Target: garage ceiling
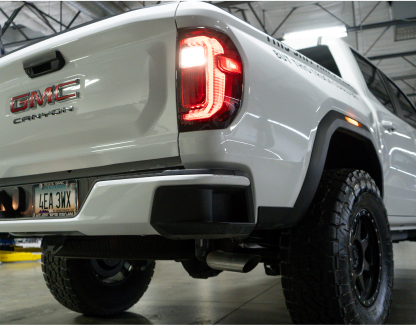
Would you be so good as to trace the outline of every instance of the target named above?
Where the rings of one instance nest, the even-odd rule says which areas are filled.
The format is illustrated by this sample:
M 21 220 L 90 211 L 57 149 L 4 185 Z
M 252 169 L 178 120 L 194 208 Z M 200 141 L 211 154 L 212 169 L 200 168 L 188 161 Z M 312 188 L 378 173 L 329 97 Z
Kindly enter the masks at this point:
M 346 26 L 349 34 L 343 40 L 369 58 L 389 76 L 393 78 L 415 103 L 416 101 L 416 2 L 408 1 L 401 2 L 373 1 L 345 2 L 333 1 L 314 2 L 304 1 L 263 1 L 258 2 L 236 1 L 211 1 L 216 5 L 277 39 L 281 39 L 284 33 L 313 29 L 337 26 Z M 49 2 L 45 1 L 27 2 L 0 2 L 0 24 L 5 30 L 2 40 L 6 53 L 44 37 L 87 22 L 96 19 L 160 3 L 155 1 L 126 1 L 122 2 L 106 1 L 95 2 L 79 1 Z M 6 30 L 9 19 L 15 13 L 15 18 Z

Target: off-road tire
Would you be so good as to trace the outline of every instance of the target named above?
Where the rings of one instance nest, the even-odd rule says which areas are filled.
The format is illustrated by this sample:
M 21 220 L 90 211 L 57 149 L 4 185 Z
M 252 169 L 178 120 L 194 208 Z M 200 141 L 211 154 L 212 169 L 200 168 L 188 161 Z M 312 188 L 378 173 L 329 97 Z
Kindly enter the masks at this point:
M 106 316 L 115 315 L 123 312 L 131 307 L 138 302 L 147 289 L 154 272 L 155 262 L 132 263 L 134 266 L 129 275 L 125 280 L 119 283 L 111 284 L 104 283 L 98 279 L 91 265 L 91 260 L 87 259 L 68 259 L 60 257 L 55 257 L 50 254 L 44 254 L 42 257 L 42 270 L 46 284 L 55 299 L 64 306 L 73 311 L 92 316 Z
M 393 255 L 391 238 L 387 215 L 377 185 L 367 172 L 357 170 L 343 169 L 325 171 L 309 211 L 300 224 L 291 228 L 282 234 L 280 253 L 282 280 L 282 285 L 287 306 L 294 323 L 366 323 L 381 324 L 386 322 L 391 302 L 393 282 Z M 376 244 L 364 249 L 362 255 L 366 255 L 369 248 L 372 257 L 370 265 L 371 274 L 378 274 L 371 283 L 379 283 L 369 287 L 373 293 L 373 300 L 363 301 L 357 285 L 356 271 L 358 258 L 351 238 L 355 238 L 354 229 L 358 218 L 365 218 L 367 236 L 377 240 L 371 242 Z

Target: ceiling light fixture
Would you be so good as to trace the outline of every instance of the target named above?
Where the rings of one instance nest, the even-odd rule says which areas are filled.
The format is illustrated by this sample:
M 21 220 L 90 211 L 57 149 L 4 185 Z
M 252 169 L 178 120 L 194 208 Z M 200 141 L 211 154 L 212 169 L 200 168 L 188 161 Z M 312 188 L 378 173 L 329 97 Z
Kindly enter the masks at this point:
M 340 38 L 348 36 L 347 30 L 345 26 L 337 26 L 334 27 L 315 29 L 286 33 L 283 34 L 283 42 L 293 48 L 297 49 L 309 47 L 317 45 L 317 41 L 319 37 L 324 36 L 332 36 Z
M 317 38 L 321 36 L 334 36 L 339 38 L 348 36 L 347 31 L 345 26 L 336 26 L 338 27 L 334 27 L 315 29 L 302 31 L 287 33 L 283 34 L 283 39 L 285 40 L 296 39 L 313 38 Z

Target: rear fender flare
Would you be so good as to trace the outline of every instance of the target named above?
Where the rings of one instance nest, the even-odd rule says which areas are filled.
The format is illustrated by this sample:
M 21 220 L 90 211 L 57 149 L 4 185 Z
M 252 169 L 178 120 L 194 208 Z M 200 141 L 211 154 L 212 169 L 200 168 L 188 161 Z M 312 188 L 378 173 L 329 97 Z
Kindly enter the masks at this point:
M 378 157 L 372 163 L 373 167 L 382 172 L 380 161 L 375 148 L 377 148 L 372 135 L 368 127 L 364 125 L 360 127 L 355 126 L 347 122 L 344 114 L 334 111 L 330 111 L 323 117 L 318 126 L 316 135 L 307 172 L 302 186 L 296 201 L 293 207 L 258 207 L 258 219 L 256 229 L 273 229 L 289 227 L 298 223 L 305 215 L 310 205 L 317 190 L 324 168 L 328 152 L 329 145 L 333 135 L 336 131 L 345 133 L 351 136 L 358 138 L 366 147 L 369 151 L 373 151 L 372 155 Z M 383 176 L 378 184 L 383 197 Z

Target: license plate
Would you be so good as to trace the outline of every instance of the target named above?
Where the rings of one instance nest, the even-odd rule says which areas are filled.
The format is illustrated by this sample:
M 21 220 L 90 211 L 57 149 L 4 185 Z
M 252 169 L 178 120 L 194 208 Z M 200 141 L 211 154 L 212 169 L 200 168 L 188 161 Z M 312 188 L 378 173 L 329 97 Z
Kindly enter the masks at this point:
M 76 215 L 78 206 L 77 193 L 77 181 L 57 181 L 55 182 L 42 183 L 33 186 L 33 217 L 67 217 Z

